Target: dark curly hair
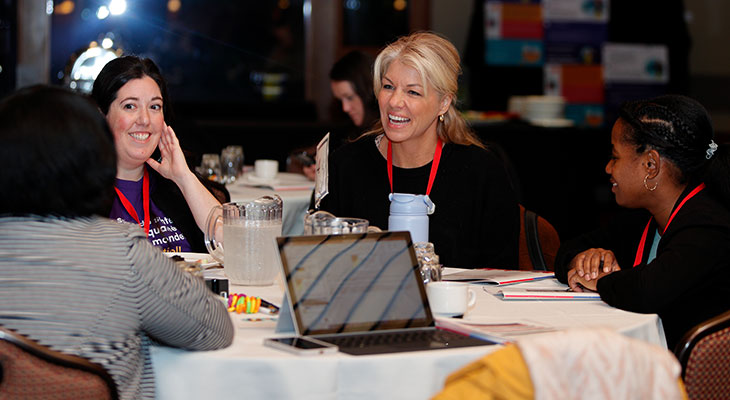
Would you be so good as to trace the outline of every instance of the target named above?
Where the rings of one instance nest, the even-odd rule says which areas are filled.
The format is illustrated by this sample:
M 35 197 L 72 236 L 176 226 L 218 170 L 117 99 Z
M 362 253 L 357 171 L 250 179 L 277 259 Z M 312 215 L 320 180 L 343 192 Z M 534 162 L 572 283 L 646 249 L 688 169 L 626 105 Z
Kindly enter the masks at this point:
M 730 204 L 730 152 L 727 145 L 719 146 L 712 156 L 708 158 L 710 146 L 714 137 L 712 122 L 706 109 L 696 100 L 680 95 L 666 95 L 646 100 L 625 102 L 619 110 L 619 117 L 629 125 L 623 132 L 623 139 L 635 147 L 637 154 L 653 148 L 677 167 L 679 183 L 685 183 L 691 180 L 703 180 L 726 204 Z
M 86 98 L 61 88 L 39 85 L 20 90 L 0 102 L 0 169 L 4 172 L 0 181 L 0 215 L 36 215 L 70 217 L 90 216 L 94 214 L 105 215 L 111 207 L 114 194 L 113 186 L 116 173 L 116 155 L 113 138 L 106 121 L 93 102 Z

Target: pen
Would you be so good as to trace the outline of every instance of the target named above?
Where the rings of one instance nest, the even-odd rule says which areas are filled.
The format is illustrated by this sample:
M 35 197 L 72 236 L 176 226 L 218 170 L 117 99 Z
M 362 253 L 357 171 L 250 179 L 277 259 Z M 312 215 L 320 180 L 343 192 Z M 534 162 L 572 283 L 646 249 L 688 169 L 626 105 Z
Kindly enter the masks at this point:
M 262 316 L 264 317 L 258 316 L 260 317 L 244 317 L 240 320 L 245 321 L 252 322 L 271 321 L 276 321 L 278 318 L 274 316 Z
M 279 310 L 279 307 L 263 299 L 261 299 L 261 306 L 259 310 L 261 312 L 269 314 L 278 314 Z
M 604 264 L 604 255 L 602 255 L 600 260 L 599 267 L 599 272 L 603 272 Z

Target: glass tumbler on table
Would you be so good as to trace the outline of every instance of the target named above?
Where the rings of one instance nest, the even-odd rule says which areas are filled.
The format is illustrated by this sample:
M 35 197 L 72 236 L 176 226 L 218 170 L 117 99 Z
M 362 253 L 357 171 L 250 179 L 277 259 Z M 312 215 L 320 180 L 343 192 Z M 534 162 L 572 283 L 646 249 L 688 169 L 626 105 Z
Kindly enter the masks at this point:
M 213 153 L 207 153 L 202 155 L 202 160 L 201 165 L 198 171 L 202 176 L 210 180 L 219 181 L 221 174 L 221 164 L 220 155 Z
M 305 216 L 304 227 L 304 235 L 334 235 L 354 233 L 365 233 L 369 231 L 369 221 L 365 219 L 355 218 L 339 218 L 328 212 L 324 211 L 318 211 Z
M 222 183 L 226 184 L 234 182 L 242 174 L 244 162 L 244 158 L 242 146 L 231 145 L 224 148 L 221 153 L 222 177 Z
M 422 278 L 425 284 L 432 282 L 436 282 L 441 280 L 442 268 L 443 268 L 439 261 L 439 257 L 435 253 L 434 245 L 430 242 L 415 242 L 414 246 L 420 269 Z

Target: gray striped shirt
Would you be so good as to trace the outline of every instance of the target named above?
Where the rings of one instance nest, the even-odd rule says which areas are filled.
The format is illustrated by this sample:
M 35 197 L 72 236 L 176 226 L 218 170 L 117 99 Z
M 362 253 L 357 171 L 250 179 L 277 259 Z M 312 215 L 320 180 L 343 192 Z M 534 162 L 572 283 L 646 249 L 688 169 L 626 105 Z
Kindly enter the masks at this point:
M 33 217 L 21 218 L 0 218 L 0 324 L 56 350 L 84 357 L 105 367 L 115 381 L 122 399 L 155 398 L 154 379 L 149 350 L 152 340 L 170 346 L 199 350 L 210 350 L 229 346 L 233 337 L 233 326 L 220 299 L 207 289 L 202 280 L 182 271 L 162 253 L 149 243 L 138 226 L 118 223 L 99 217 L 66 220 L 53 218 Z

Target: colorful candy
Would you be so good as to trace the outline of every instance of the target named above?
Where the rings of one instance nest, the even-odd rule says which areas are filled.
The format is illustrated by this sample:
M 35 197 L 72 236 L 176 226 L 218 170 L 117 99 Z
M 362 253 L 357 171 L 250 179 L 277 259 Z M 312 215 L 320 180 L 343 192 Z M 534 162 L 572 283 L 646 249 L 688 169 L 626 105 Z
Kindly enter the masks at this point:
M 261 305 L 261 298 L 253 296 L 247 296 L 244 294 L 238 294 L 234 293 L 228 295 L 228 311 L 231 312 L 252 314 L 254 313 L 258 313 Z

